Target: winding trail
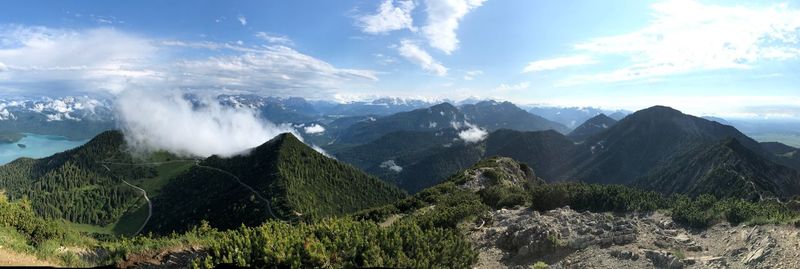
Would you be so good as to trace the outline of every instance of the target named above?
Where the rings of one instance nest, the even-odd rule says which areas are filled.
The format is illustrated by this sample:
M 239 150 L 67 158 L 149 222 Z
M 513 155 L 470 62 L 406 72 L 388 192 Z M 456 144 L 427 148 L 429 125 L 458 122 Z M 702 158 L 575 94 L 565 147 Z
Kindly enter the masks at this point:
M 271 202 L 267 199 L 263 197 L 260 193 L 250 186 L 241 181 L 239 177 L 227 171 L 214 167 L 200 165 L 198 161 L 195 165 L 198 167 L 207 169 L 219 172 L 227 175 L 235 179 L 239 184 L 248 189 L 256 196 L 260 199 L 266 203 L 268 211 L 272 218 L 279 220 L 282 220 L 276 216 L 272 210 Z
M 127 163 L 105 162 L 96 162 L 101 165 L 111 173 L 111 169 L 107 166 L 108 165 L 146 166 L 159 165 L 170 163 L 187 162 L 194 162 L 196 167 L 208 169 L 225 174 L 234 179 L 237 183 L 251 191 L 259 199 L 266 203 L 269 215 L 274 219 L 283 220 L 273 213 L 271 202 L 260 194 L 257 190 L 245 183 L 237 176 L 227 171 L 214 167 L 201 165 L 199 160 L 174 160 L 170 161 L 141 163 Z M 148 204 L 148 215 L 141 227 L 137 230 L 136 234 L 140 233 L 149 221 L 152 215 L 153 209 L 153 205 L 145 190 L 130 183 L 122 179 L 119 179 L 125 184 L 142 192 L 143 196 Z
M 149 221 L 152 215 L 153 209 L 153 205 L 151 201 L 147 195 L 147 192 L 143 189 L 130 183 L 125 180 L 120 178 L 121 181 L 127 185 L 135 189 L 139 190 L 142 194 L 145 200 L 148 204 L 148 214 L 145 220 L 139 228 L 134 234 L 135 235 L 139 234 L 143 229 Z M 111 169 L 105 164 L 101 164 L 107 171 L 111 172 Z

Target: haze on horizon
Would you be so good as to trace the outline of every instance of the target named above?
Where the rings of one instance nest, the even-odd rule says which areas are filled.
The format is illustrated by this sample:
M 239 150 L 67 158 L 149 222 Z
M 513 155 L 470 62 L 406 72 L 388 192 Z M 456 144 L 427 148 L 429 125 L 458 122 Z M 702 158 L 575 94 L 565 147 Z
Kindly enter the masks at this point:
M 800 64 L 800 3 L 761 1 L 602 1 L 557 2 L 474 0 L 347 0 L 308 3 L 304 1 L 273 2 L 255 1 L 175 1 L 95 2 L 6 1 L 0 13 L 0 91 L 3 96 L 93 94 L 117 96 L 126 91 L 240 93 L 344 101 L 386 96 L 458 100 L 470 97 L 511 101 L 520 104 L 544 104 L 566 106 L 588 106 L 636 110 L 654 105 L 668 105 L 692 114 L 742 118 L 800 119 L 800 82 L 795 74 Z

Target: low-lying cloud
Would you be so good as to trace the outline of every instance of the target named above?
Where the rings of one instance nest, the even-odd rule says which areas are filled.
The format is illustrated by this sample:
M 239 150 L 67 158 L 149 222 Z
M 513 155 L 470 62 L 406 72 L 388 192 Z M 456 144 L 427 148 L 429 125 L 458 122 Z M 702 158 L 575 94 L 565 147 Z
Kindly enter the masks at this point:
M 237 109 L 220 105 L 218 101 L 211 96 L 199 97 L 190 101 L 185 95 L 178 91 L 163 94 L 141 91 L 127 91 L 117 97 L 116 108 L 120 124 L 127 141 L 134 149 L 147 151 L 164 150 L 182 155 L 206 157 L 212 155 L 230 156 L 242 153 L 267 141 L 282 133 L 289 132 L 300 138 L 296 131 L 288 125 L 277 125 L 257 117 L 254 111 L 246 109 Z
M 458 133 L 459 138 L 467 143 L 475 143 L 479 142 L 483 140 L 488 136 L 488 132 L 481 128 L 476 125 L 466 122 L 462 125 L 468 129 L 463 130 Z

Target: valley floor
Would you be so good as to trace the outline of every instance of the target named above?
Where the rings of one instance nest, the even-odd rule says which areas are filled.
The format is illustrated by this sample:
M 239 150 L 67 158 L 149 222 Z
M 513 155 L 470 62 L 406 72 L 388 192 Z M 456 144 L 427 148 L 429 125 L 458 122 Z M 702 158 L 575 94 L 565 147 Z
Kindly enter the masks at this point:
M 636 214 L 622 214 L 578 212 L 567 207 L 540 213 L 526 209 L 500 210 L 491 212 L 494 223 L 470 232 L 470 237 L 480 251 L 479 261 L 475 268 L 505 268 L 520 265 L 527 267 L 538 262 L 549 264 L 551 268 L 800 268 L 800 230 L 790 225 L 762 225 L 754 226 L 744 225 L 732 226 L 728 223 L 722 223 L 703 230 L 688 229 L 674 223 L 670 217 L 662 213 Z

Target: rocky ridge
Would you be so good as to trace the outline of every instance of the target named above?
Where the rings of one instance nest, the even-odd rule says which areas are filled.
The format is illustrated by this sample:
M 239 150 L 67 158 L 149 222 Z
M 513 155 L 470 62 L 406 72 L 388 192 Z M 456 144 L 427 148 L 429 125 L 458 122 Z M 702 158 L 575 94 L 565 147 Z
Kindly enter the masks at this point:
M 617 214 L 608 213 L 578 212 L 567 207 L 544 212 L 538 212 L 520 207 L 513 209 L 502 209 L 491 212 L 492 222 L 478 229 L 473 229 L 469 235 L 480 252 L 477 268 L 526 268 L 538 262 L 548 264 L 550 268 L 748 268 L 800 268 L 800 231 L 790 225 L 732 226 L 728 223 L 722 223 L 703 230 L 696 230 L 680 226 L 662 212 Z

